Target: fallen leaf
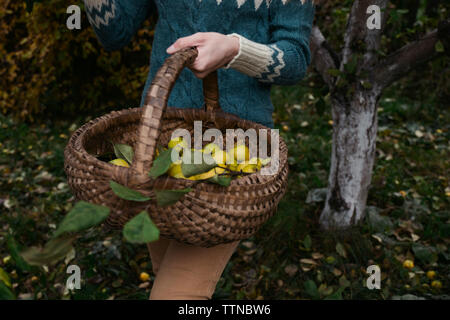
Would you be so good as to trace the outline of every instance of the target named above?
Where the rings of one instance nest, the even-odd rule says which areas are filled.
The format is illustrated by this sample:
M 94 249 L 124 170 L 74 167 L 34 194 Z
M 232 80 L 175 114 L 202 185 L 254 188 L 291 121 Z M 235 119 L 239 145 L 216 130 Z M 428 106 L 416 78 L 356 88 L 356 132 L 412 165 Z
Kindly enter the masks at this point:
M 287 265 L 284 270 L 290 277 L 294 276 L 297 272 L 298 271 L 298 267 L 296 265 L 292 264 L 288 265 Z

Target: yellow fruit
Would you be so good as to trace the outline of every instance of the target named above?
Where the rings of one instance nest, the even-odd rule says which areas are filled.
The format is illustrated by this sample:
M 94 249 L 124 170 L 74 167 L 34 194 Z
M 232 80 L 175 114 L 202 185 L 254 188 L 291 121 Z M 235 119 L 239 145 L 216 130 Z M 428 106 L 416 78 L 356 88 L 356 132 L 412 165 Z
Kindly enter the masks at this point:
M 143 281 L 144 282 L 149 280 L 150 278 L 149 274 L 145 272 L 142 272 L 139 277 L 141 281 Z
M 249 160 L 250 165 L 251 164 L 256 164 L 257 171 L 258 170 L 260 170 L 262 166 L 262 164 L 261 159 L 257 158 L 258 157 L 254 157 Z
M 177 146 L 179 146 L 185 148 L 187 147 L 187 144 L 182 137 L 178 137 L 169 141 L 168 146 L 168 148 L 173 148 Z
M 112 160 L 108 163 L 110 163 L 114 165 L 125 167 L 129 167 L 129 164 L 123 159 L 119 158 L 117 159 Z
M 226 170 L 223 168 L 216 167 L 207 172 L 190 177 L 190 179 L 195 180 L 205 180 L 211 178 L 217 174 L 220 174 L 224 172 Z
M 32 276 L 31 281 L 34 282 L 38 281 L 38 277 L 36 276 Z
M 11 256 L 7 256 L 3 258 L 3 263 L 6 264 L 11 260 Z
M 432 279 L 436 276 L 436 272 L 432 270 L 431 270 L 427 272 L 426 275 L 430 280 Z
M 177 178 L 181 178 L 182 174 L 181 165 L 179 164 L 172 164 L 167 172 L 169 176 Z
M 261 161 L 261 165 L 264 166 L 268 165 L 270 163 L 271 159 L 269 156 L 268 158 L 264 159 L 258 159 Z
M 216 150 L 216 151 L 212 156 L 215 161 L 218 165 L 223 165 L 227 163 L 227 159 L 229 159 L 229 155 L 225 151 L 221 150 Z
M 208 143 L 203 149 L 203 150 L 205 153 L 209 153 L 213 155 L 218 151 L 222 151 L 222 150 L 217 144 L 213 143 Z
M 411 269 L 414 268 L 414 262 L 411 260 L 408 259 L 403 262 L 403 267 L 407 269 Z
M 249 159 L 250 153 L 249 155 L 249 150 L 245 145 L 241 144 L 240 145 L 236 145 L 231 152 L 235 160 L 239 162 L 248 161 Z
M 176 163 L 172 164 L 167 173 L 170 176 L 174 178 L 180 179 L 191 180 L 196 180 L 192 177 L 190 177 L 188 178 L 183 175 L 181 167 L 181 163 Z
M 250 164 L 247 162 L 242 162 L 244 163 L 240 163 L 237 167 L 237 171 L 245 173 L 253 173 L 257 171 L 258 171 L 257 166 L 257 164 Z
M 433 288 L 440 289 L 442 288 L 442 282 L 438 280 L 433 280 L 435 281 L 432 281 L 431 285 Z

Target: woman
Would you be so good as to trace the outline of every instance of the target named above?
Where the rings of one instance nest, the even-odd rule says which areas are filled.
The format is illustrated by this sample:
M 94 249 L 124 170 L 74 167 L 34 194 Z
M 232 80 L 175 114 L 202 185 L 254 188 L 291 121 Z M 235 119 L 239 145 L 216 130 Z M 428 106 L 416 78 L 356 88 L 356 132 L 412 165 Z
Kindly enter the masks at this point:
M 142 96 L 141 105 L 154 75 L 169 55 L 183 48 L 197 46 L 198 56 L 189 69 L 183 70 L 170 95 L 168 105 L 179 107 L 203 107 L 202 83 L 200 79 L 218 68 L 219 94 L 222 110 L 273 128 L 272 112 L 273 107 L 270 97 L 271 84 L 294 84 L 303 78 L 310 60 L 309 39 L 314 12 L 314 7 L 310 0 L 134 0 L 84 0 L 89 20 L 103 46 L 108 50 L 118 49 L 126 45 L 149 14 L 158 12 L 158 16 L 150 63 L 150 70 Z M 148 245 L 154 272 L 156 276 L 149 299 L 210 299 L 224 268 L 239 242 L 220 245 L 210 248 L 203 248 L 181 244 L 175 241 L 162 238 L 158 241 Z

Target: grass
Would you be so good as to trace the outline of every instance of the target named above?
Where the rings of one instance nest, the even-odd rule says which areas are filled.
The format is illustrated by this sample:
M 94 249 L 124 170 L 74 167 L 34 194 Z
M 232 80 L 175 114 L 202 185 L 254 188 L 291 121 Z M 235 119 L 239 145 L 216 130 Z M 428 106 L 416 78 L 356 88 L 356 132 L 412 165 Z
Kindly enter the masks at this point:
M 390 299 L 412 295 L 429 299 L 448 299 L 449 274 L 450 204 L 449 159 L 450 111 L 432 102 L 417 103 L 397 97 L 394 89 L 383 96 L 379 110 L 379 129 L 377 158 L 368 201 L 368 215 L 362 224 L 340 234 L 325 232 L 319 228 L 318 221 L 323 204 L 320 196 L 307 203 L 308 194 L 318 194 L 317 189 L 326 187 L 330 158 L 332 125 L 329 100 L 322 88 L 316 88 L 313 79 L 307 79 L 303 87 L 274 87 L 273 97 L 276 107 L 274 119 L 289 147 L 289 188 L 275 216 L 253 237 L 242 242 L 226 268 L 214 294 L 213 299 Z M 120 233 L 97 229 L 86 232 L 77 241 L 75 254 L 59 264 L 45 269 L 34 267 L 27 271 L 14 258 L 6 239 L 13 238 L 20 247 L 44 244 L 52 231 L 72 206 L 74 200 L 68 188 L 63 171 L 63 151 L 69 135 L 87 119 L 55 120 L 44 119 L 38 124 L 32 125 L 16 122 L 2 115 L 0 119 L 0 267 L 11 277 L 13 294 L 20 299 L 147 299 L 152 284 L 139 281 L 141 271 L 151 274 L 151 264 L 146 247 L 124 242 Z M 78 264 L 82 271 L 82 290 L 65 291 L 66 270 L 68 264 Z M 381 267 L 381 290 L 369 290 L 366 286 L 366 268 L 373 263 Z M 434 279 L 442 282 L 442 288 L 435 288 L 425 273 L 430 270 L 437 271 Z M 413 260 L 415 265 L 411 271 L 402 267 L 405 259 Z

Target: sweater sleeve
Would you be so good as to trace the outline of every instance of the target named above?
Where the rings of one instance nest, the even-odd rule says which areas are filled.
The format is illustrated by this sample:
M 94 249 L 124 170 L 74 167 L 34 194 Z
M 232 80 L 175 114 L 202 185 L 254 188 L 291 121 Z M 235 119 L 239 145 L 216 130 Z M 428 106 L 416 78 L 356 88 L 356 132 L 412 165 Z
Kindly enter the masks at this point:
M 270 3 L 269 19 L 270 43 L 266 44 L 257 43 L 238 34 L 234 33 L 228 36 L 235 36 L 239 38 L 240 46 L 239 52 L 225 68 L 232 68 L 252 77 L 256 78 L 260 81 L 275 84 L 283 84 L 287 85 L 296 83 L 304 77 L 311 58 L 309 46 L 309 39 L 311 31 L 314 14 L 314 6 L 310 0 L 277 0 Z
M 85 7 L 88 19 L 94 30 L 99 40 L 106 50 L 110 51 L 119 49 L 127 45 L 142 23 L 146 19 L 152 8 L 153 0 L 84 0 Z

